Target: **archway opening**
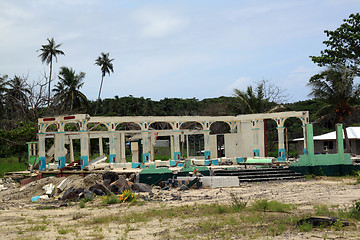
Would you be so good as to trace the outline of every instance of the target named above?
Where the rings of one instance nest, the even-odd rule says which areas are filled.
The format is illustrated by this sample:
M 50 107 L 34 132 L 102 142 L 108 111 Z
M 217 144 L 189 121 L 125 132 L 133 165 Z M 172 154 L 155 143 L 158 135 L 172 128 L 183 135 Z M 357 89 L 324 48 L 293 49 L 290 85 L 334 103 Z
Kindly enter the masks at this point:
M 216 148 L 216 153 L 215 157 L 222 158 L 220 157 L 225 157 L 225 135 L 230 133 L 230 125 L 227 123 L 222 121 L 219 121 L 212 123 L 210 127 L 210 138 L 215 138 Z

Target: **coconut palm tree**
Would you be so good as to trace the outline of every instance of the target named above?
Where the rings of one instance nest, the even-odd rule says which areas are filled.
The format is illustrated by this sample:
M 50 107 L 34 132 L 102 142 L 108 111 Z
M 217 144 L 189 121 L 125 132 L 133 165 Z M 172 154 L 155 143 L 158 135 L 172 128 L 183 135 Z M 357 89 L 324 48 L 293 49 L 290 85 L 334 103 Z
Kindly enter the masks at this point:
M 50 104 L 51 83 L 53 59 L 54 57 L 57 63 L 57 55 L 65 55 L 63 51 L 58 49 L 63 44 L 56 44 L 54 38 L 48 39 L 50 38 L 47 38 L 48 44 L 46 45 L 42 45 L 42 48 L 37 51 L 41 51 L 41 54 L 38 56 L 42 58 L 41 59 L 42 63 L 47 63 L 45 64 L 50 65 L 49 75 L 48 84 L 48 107 Z
M 0 76 L 0 118 L 1 118 L 5 110 L 4 106 L 5 102 L 5 96 L 7 89 L 7 80 L 8 76 L 6 75 L 2 75 L 4 76 Z
M 55 93 L 55 97 L 56 101 L 60 104 L 61 109 L 67 107 L 71 113 L 74 109 L 79 109 L 83 107 L 88 108 L 89 105 L 87 97 L 81 92 L 79 90 L 84 84 L 83 80 L 85 76 L 85 72 L 80 72 L 79 74 L 75 74 L 75 71 L 71 68 L 65 67 L 61 67 L 59 74 L 59 80 L 60 80 L 53 90 Z
M 110 75 L 110 72 L 114 72 L 113 67 L 112 61 L 115 59 L 109 59 L 109 53 L 106 53 L 102 52 L 100 56 L 95 60 L 95 65 L 97 65 L 101 67 L 102 76 L 99 90 L 98 101 L 96 106 L 95 113 L 96 114 L 98 106 L 98 104 L 100 100 L 101 91 L 103 83 L 103 80 L 106 74 Z
M 345 141 L 347 151 L 351 152 L 350 145 L 346 129 L 346 123 L 352 112 L 359 110 L 359 106 L 355 105 L 360 95 L 360 85 L 353 82 L 356 75 L 356 70 L 347 67 L 343 65 L 335 65 L 328 68 L 320 73 L 315 75 L 310 78 L 308 85 L 312 90 L 309 95 L 318 99 L 322 103 L 322 107 L 314 114 L 320 117 L 314 122 L 318 122 L 326 118 L 332 117 L 335 123 L 342 123 L 344 131 Z
M 14 78 L 13 78 L 6 82 L 7 87 L 5 95 L 5 102 L 6 108 L 8 112 L 8 117 L 17 118 L 23 119 L 23 118 L 27 116 L 28 106 L 28 102 L 27 95 L 29 95 L 31 91 L 27 88 L 26 81 L 20 77 L 15 75 Z

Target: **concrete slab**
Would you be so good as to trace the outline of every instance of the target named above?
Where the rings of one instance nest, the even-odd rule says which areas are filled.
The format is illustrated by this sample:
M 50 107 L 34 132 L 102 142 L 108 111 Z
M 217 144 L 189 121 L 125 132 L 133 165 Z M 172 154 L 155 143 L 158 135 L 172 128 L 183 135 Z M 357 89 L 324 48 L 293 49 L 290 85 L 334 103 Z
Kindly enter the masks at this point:
M 203 176 L 205 177 L 200 177 L 200 179 L 203 185 L 203 187 L 215 188 L 230 187 L 238 187 L 240 186 L 239 182 L 239 178 L 236 176 Z

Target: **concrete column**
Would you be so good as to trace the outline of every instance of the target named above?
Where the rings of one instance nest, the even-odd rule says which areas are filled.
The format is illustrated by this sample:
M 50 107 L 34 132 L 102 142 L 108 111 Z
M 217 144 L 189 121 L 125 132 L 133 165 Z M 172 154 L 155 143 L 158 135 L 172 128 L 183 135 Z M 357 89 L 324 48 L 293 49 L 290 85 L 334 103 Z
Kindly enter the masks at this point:
M 73 139 L 71 138 L 69 138 L 70 146 L 70 162 L 74 162 L 74 158 L 73 143 Z
M 189 135 L 186 135 L 186 142 L 187 154 L 187 158 L 189 158 L 190 154 L 190 148 L 189 139 Z
M 308 154 L 310 157 L 311 158 L 314 154 L 314 149 L 313 132 L 313 128 L 312 124 L 306 124 L 306 130 L 307 146 L 307 150 Z
M 67 151 L 65 147 L 65 134 L 63 133 L 59 133 L 55 134 L 55 156 L 58 161 L 58 168 L 60 169 L 64 167 L 65 167 L 66 159 L 66 155 Z
M 174 134 L 173 132 L 173 140 L 174 138 L 173 145 L 174 145 L 173 158 L 175 160 L 180 160 L 181 155 L 180 146 L 180 134 L 179 132 L 175 132 Z
M 204 158 L 207 160 L 211 159 L 210 140 L 210 130 L 205 130 L 203 131 L 204 137 Z
M 142 154 L 143 162 L 149 162 L 150 160 L 150 147 L 149 136 L 149 132 L 147 131 L 143 131 L 142 134 L 143 149 Z
M 45 143 L 45 134 L 38 134 L 39 146 L 38 154 L 39 156 L 39 171 L 43 171 L 46 170 L 46 160 Z
M 304 155 L 307 155 L 307 144 L 306 133 L 306 129 L 304 124 L 302 127 L 303 131 L 304 145 L 304 152 L 303 150 Z
M 120 138 L 120 161 L 121 163 L 125 163 L 126 161 L 126 148 L 125 133 L 121 133 Z
M 103 138 L 101 137 L 99 137 L 98 141 L 99 139 L 99 152 L 100 156 L 103 155 L 103 140 L 102 142 Z
M 258 120 L 252 120 L 251 122 L 251 126 L 253 141 L 253 157 L 259 157 L 260 155 L 259 138 L 259 134 L 260 130 L 259 125 L 260 121 Z
M 171 147 L 170 151 L 172 155 L 174 152 L 174 136 L 172 135 L 170 135 L 170 149 Z M 172 158 L 172 157 L 173 156 L 169 157 Z
M 132 158 L 132 163 L 138 163 L 139 161 L 139 144 L 136 140 L 136 142 L 131 142 L 131 146 Z
M 109 162 L 111 163 L 115 163 L 116 161 L 116 137 L 114 132 L 111 132 L 109 135 Z
M 343 129 L 342 124 L 337 124 L 336 126 L 336 130 L 338 146 L 338 152 L 340 159 L 341 163 L 343 164 L 345 163 L 344 156 L 344 146 L 343 133 Z
M 286 159 L 285 147 L 284 138 L 284 132 L 285 128 L 283 127 L 277 127 L 278 133 L 278 161 L 285 161 Z
M 89 153 L 90 138 L 88 132 L 83 132 L 81 133 L 80 134 L 81 155 L 81 169 L 88 165 L 90 152 Z

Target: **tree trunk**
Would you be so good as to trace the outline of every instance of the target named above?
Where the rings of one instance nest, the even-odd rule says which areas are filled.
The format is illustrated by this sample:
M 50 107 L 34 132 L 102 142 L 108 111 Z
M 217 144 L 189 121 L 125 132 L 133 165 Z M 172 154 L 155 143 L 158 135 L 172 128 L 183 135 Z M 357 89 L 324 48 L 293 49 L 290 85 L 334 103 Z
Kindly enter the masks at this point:
M 100 99 L 100 96 L 102 88 L 104 75 L 102 75 L 102 77 L 99 91 L 98 98 L 95 110 L 95 115 L 96 115 L 99 103 Z
M 51 88 L 51 84 L 52 68 L 52 59 L 51 57 L 50 64 L 50 69 L 49 76 L 48 91 L 48 108 L 50 105 L 50 100 Z

